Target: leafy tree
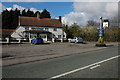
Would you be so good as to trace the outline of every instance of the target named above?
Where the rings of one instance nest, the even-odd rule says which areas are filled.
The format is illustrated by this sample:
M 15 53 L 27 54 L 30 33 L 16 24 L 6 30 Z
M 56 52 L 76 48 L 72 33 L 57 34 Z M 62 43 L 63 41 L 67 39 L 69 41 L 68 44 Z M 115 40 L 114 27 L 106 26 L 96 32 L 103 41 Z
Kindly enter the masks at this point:
M 64 31 L 66 32 L 67 36 L 67 38 L 80 37 L 81 37 L 86 41 L 97 41 L 98 40 L 98 36 L 96 35 L 98 35 L 97 31 L 98 33 L 97 28 L 90 26 L 92 27 L 85 27 L 81 28 L 80 26 L 75 23 L 71 26 L 65 26 L 64 24 Z
M 82 29 L 82 32 L 86 34 L 84 34 L 85 37 L 83 38 L 87 41 L 97 41 L 98 39 L 98 30 L 94 27 L 90 26 L 92 27 L 86 27 Z
M 70 38 L 74 37 L 73 36 L 71 31 L 70 30 L 68 25 L 63 24 L 63 30 L 66 34 L 67 39 Z
M 41 20 L 43 18 L 51 18 L 50 13 L 45 9 L 44 9 L 40 16 Z
M 20 10 L 17 10 L 17 7 L 15 11 L 12 11 L 14 12 L 10 15 L 14 16 L 12 18 L 11 26 L 12 24 L 11 28 L 13 29 L 17 27 L 18 25 L 18 16 L 20 16 Z
M 10 13 L 7 9 L 3 11 L 2 14 L 2 27 L 3 29 L 11 27 L 10 26 L 9 24 L 11 24 L 11 20 L 10 17 L 11 19 Z
M 105 37 L 104 35 L 105 41 L 118 41 L 119 39 L 119 34 L 120 28 L 116 27 L 110 27 L 109 29 L 105 31 Z
M 8 11 L 7 9 L 3 11 L 2 14 L 2 28 L 5 29 L 16 29 L 18 25 L 18 16 L 22 16 L 35 17 L 38 11 L 34 14 L 34 13 L 32 10 L 31 12 L 29 8 L 27 12 L 26 12 L 25 8 L 20 15 L 20 10 L 14 9 L 16 10 L 12 10 Z M 45 9 L 44 11 L 43 9 L 42 16 L 40 17 L 46 18 L 50 18 L 50 13 Z
M 78 23 L 75 23 L 71 26 L 70 31 L 72 32 L 72 36 L 75 37 L 80 37 L 80 31 L 81 33 L 80 27 L 76 24 Z
M 30 17 L 34 17 L 34 12 L 32 11 L 29 10 L 31 9 L 28 9 L 27 14 L 26 16 Z
M 25 8 L 22 12 L 22 16 L 27 16 L 27 14 L 25 10 Z
M 20 11 L 16 9 L 14 11 L 12 10 L 8 11 L 8 10 L 3 11 L 2 14 L 2 28 L 5 29 L 15 29 L 18 25 L 18 16 L 20 16 Z

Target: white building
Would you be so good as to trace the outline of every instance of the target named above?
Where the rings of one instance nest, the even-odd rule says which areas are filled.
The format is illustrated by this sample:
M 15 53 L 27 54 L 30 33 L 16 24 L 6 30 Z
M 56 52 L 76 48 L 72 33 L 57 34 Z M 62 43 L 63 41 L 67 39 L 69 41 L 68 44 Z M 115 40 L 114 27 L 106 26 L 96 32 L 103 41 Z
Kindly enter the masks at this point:
M 54 40 L 61 40 L 61 43 L 65 37 L 66 39 L 66 34 L 67 33 L 63 32 L 63 29 L 61 21 L 61 17 L 58 18 L 60 19 L 52 19 L 48 18 L 40 19 L 37 17 L 27 17 L 19 16 L 19 25 L 16 30 L 12 33 L 11 37 L 18 39 L 28 39 L 30 41 L 35 37 L 39 37 L 43 38 L 44 41 L 50 41 L 54 42 Z

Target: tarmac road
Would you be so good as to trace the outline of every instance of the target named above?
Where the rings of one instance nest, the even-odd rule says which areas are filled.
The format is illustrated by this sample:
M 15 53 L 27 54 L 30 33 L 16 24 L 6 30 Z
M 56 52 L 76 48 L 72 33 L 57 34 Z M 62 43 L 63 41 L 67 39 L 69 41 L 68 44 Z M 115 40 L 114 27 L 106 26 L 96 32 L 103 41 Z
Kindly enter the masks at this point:
M 60 78 L 118 78 L 118 60 L 117 60 L 119 56 L 118 55 L 118 47 L 110 47 L 112 48 L 108 48 L 96 51 L 87 52 L 83 54 L 78 54 L 62 57 L 56 58 L 40 61 L 33 62 L 20 64 L 14 65 L 3 67 L 3 75 L 2 73 L 3 78 L 47 78 L 49 80 L 49 79 Z M 102 63 L 96 65 L 92 65 L 92 64 L 101 62 L 102 60 Z M 79 70 L 78 70 L 74 72 L 76 69 L 81 69 Z M 59 76 L 59 75 L 63 75 L 64 76 Z M 69 74 L 70 71 L 71 73 Z M 64 74 L 67 73 L 66 75 Z M 72 70 L 73 72 L 71 72 Z M 93 69 L 90 69 L 91 68 Z
M 39 45 L 23 44 L 19 44 L 3 45 L 2 48 L 2 55 L 0 55 L 0 60 L 2 57 L 2 64 L 0 64 L 0 66 L 6 66 L 10 65 L 23 63 L 37 61 L 53 58 L 64 56 L 74 55 L 77 54 L 81 54 L 86 52 L 95 51 L 93 50 L 98 50 L 110 47 L 114 47 L 111 45 L 118 46 L 118 43 L 109 43 L 105 44 L 109 47 L 95 47 L 95 43 L 89 43 L 85 44 L 79 43 L 78 44 L 72 43 L 52 43 L 50 44 Z
M 84 70 L 78 71 L 74 73 L 63 76 L 60 78 L 118 78 L 118 66 L 117 68 L 118 64 L 118 60 L 116 57 L 116 59 L 108 61 L 104 63 L 90 67 Z

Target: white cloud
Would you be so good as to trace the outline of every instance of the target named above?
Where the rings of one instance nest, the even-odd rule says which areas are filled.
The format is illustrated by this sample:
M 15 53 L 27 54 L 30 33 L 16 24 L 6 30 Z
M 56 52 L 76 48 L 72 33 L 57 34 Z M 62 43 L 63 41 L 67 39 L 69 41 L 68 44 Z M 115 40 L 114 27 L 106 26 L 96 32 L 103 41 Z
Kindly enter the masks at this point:
M 6 9 L 9 11 L 13 9 L 10 7 Z
M 37 11 L 42 12 L 42 10 L 38 10 L 34 8 L 31 8 L 29 9 L 35 13 Z
M 16 8 L 22 12 L 22 10 L 26 9 L 25 10 L 27 11 L 29 9 L 18 5 L 13 5 L 12 9 L 11 7 L 7 8 L 7 10 L 12 10 L 10 9 L 15 10 Z M 35 13 L 37 11 L 42 12 L 42 10 L 38 10 L 35 8 L 28 8 Z
M 119 0 L 72 0 L 75 2 L 119 2 Z
M 115 16 L 116 14 L 117 16 L 118 10 L 118 5 L 117 3 L 113 3 L 99 2 L 74 2 L 73 6 L 74 10 L 75 11 L 68 13 L 70 14 L 66 14 L 63 18 L 63 23 L 71 25 L 73 23 L 78 23 L 80 25 L 84 25 L 86 24 L 88 20 L 96 20 L 97 22 L 99 21 L 99 17 L 102 16 L 103 18 L 107 18 L 110 19 L 110 18 Z
M 21 11 L 25 9 L 24 7 L 17 5 L 13 5 L 13 8 L 11 9 L 15 10 L 16 8 Z
M 73 24 L 74 23 L 78 23 L 78 25 L 83 25 L 87 24 L 85 23 L 88 19 L 88 18 L 85 13 L 81 12 L 70 12 L 69 14 L 65 15 L 66 16 L 61 19 L 63 19 L 63 23 L 65 23 L 69 25 Z M 82 23 L 83 24 L 81 24 L 81 23 Z

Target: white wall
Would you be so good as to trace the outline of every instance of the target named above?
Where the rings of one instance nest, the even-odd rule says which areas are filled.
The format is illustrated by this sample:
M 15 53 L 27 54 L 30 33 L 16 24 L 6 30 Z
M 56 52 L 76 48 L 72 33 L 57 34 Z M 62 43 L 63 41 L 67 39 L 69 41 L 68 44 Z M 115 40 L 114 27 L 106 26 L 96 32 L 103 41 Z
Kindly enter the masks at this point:
M 17 28 L 16 31 L 13 32 L 11 36 L 11 37 L 15 38 L 19 38 L 18 39 L 23 37 L 19 36 L 23 34 L 21 32 L 25 31 L 25 27 L 20 26 L 20 27 Z
M 62 28 L 57 28 L 57 31 L 54 31 L 54 28 L 49 28 L 49 32 L 53 33 L 57 39 L 58 37 L 58 35 L 62 35 L 63 31 L 62 33 Z
M 54 34 L 57 39 L 58 37 L 58 35 L 63 35 L 63 33 L 62 28 L 56 27 L 57 28 L 57 31 L 54 31 L 54 29 L 55 27 L 40 27 L 38 28 L 43 28 L 44 31 L 46 29 L 44 28 L 48 28 L 48 31 Z M 33 26 L 30 26 L 29 29 L 30 31 Z M 66 33 L 64 31 L 65 39 L 66 37 Z M 35 27 L 33 28 L 37 28 L 39 27 Z
M 57 31 L 54 31 L 54 27 L 43 27 L 34 26 L 34 28 L 43 28 L 44 31 L 46 29 L 44 28 L 48 28 L 48 31 L 55 35 L 55 36 L 57 39 L 59 34 L 60 35 L 62 36 L 63 35 L 63 31 L 62 28 L 57 28 Z M 18 35 L 22 33 L 21 32 L 25 31 L 25 29 L 26 27 L 28 31 L 28 29 L 31 30 L 32 27 L 33 29 L 33 26 L 21 26 L 17 28 L 15 32 L 12 32 L 14 33 L 10 36 L 16 38 L 22 38 L 22 37 Z M 66 33 L 64 31 L 65 39 L 66 37 Z M 29 27 L 29 28 L 28 28 L 28 27 Z

